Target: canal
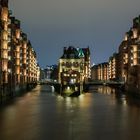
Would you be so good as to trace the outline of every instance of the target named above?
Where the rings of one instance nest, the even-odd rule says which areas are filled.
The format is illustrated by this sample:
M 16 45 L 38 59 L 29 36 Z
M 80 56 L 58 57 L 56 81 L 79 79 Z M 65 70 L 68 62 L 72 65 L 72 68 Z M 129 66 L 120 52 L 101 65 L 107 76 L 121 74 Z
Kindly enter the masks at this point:
M 136 100 L 128 98 L 127 96 L 112 88 L 100 86 L 95 86 L 91 87 L 89 92 L 81 95 L 78 97 L 62 97 L 54 93 L 50 92 L 50 87 L 44 85 L 38 86 L 33 90 L 22 96 L 16 98 L 6 105 L 2 106 L 0 109 L 0 140 L 140 140 L 140 100 Z

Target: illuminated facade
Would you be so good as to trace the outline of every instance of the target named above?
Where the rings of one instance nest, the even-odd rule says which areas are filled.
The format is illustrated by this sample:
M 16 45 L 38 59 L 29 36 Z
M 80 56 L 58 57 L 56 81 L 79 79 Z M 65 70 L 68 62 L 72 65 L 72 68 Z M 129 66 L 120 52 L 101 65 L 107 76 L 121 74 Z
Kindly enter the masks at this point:
M 11 38 L 12 36 L 11 40 L 10 45 L 11 43 L 11 70 L 13 77 L 13 82 L 14 86 L 20 85 L 18 84 L 22 81 L 20 81 L 21 70 L 20 66 L 21 62 L 20 60 L 21 58 L 20 54 L 21 50 L 21 38 L 20 31 L 21 33 L 20 25 L 20 21 L 16 19 L 14 18 L 16 17 L 10 17 L 11 22 L 10 26 L 11 32 Z
M 91 79 L 94 80 L 98 80 L 98 65 L 95 65 L 91 67 Z
M 118 67 L 119 59 L 119 55 L 116 53 L 114 53 L 113 56 L 112 55 L 109 59 L 109 66 L 108 70 L 109 74 L 109 79 L 112 80 L 118 80 L 118 75 L 119 77 L 118 72 Z
M 94 65 L 91 69 L 91 78 L 92 80 L 105 81 L 109 80 L 109 74 L 108 69 L 109 71 L 109 66 L 108 62 L 106 62 L 96 65 Z
M 83 52 L 84 58 L 84 69 L 85 81 L 88 81 L 89 78 L 91 78 L 91 71 L 90 58 L 90 51 L 88 46 L 87 48 L 83 48 L 78 50 L 78 51 L 82 50 L 80 51 Z
M 79 48 L 75 48 L 71 46 L 67 48 L 65 46 L 64 49 L 63 55 L 59 60 L 59 73 L 58 80 L 61 85 L 62 83 L 63 89 L 61 90 L 65 90 L 68 87 L 72 87 L 70 88 L 74 91 L 78 91 L 80 87 L 79 86 L 85 81 L 89 78 L 90 72 L 89 73 L 90 57 L 89 48 L 83 48 L 85 49 Z
M 23 84 L 27 83 L 27 79 L 28 73 L 27 74 L 28 64 L 28 44 L 27 46 L 28 42 L 27 35 L 26 34 L 21 32 L 21 39 L 22 37 L 21 46 L 21 58 L 22 56 L 21 64 L 22 62 L 21 69 L 21 73 L 22 73 L 21 77 L 21 81 Z
M 125 82 L 125 88 L 129 90 L 132 90 L 132 92 L 140 93 L 140 16 L 138 17 L 136 17 L 133 21 L 133 25 L 128 32 L 126 32 L 124 39 L 120 44 L 118 53 L 114 53 L 109 59 L 108 72 L 108 79 L 111 81 Z M 91 74 L 92 80 L 99 80 L 103 79 L 103 74 L 102 70 L 103 68 L 102 64 L 100 64 L 92 67 L 91 70 L 92 76 Z
M 9 43 L 8 32 L 9 18 L 8 3 L 8 1 L 6 0 L 1 0 L 0 3 L 0 24 L 1 22 L 0 27 L 0 83 L 1 87 L 2 85 L 4 86 L 8 84 L 8 59 L 10 59 L 8 55 L 9 51 Z
M 60 73 L 65 69 L 65 71 L 69 71 L 70 69 L 82 73 L 82 78 L 80 80 L 84 81 L 85 79 L 85 81 L 89 78 L 91 74 L 90 69 L 90 53 L 89 48 L 75 48 L 71 46 L 68 48 L 64 47 L 64 52 L 62 57 L 60 58 L 59 63 L 59 81 L 60 83 L 61 79 Z
M 26 85 L 32 83 L 36 83 L 39 78 L 40 69 L 37 64 L 37 61 L 36 54 L 30 42 L 27 37 L 27 36 L 21 29 L 20 25 L 20 21 L 11 15 L 11 11 L 9 11 L 8 6 L 8 0 L 0 0 L 0 14 L 1 12 L 0 19 L 0 46 L 0 85 L 3 92 L 3 93 L 8 92 L 10 92 L 23 87 L 26 87 Z
M 46 75 L 46 79 L 47 81 L 56 82 L 58 81 L 58 65 L 49 65 L 51 66 L 47 66 L 45 70 L 44 70 Z
M 133 19 L 133 25 L 131 29 L 126 33 L 124 39 L 119 47 L 119 58 L 120 62 L 119 67 L 120 65 L 120 72 L 119 70 L 120 76 L 119 74 L 120 79 L 122 79 L 127 85 L 127 86 L 133 90 L 135 90 L 140 91 L 140 58 L 140 16 Z
M 80 57 L 78 56 L 78 52 L 76 48 L 72 47 L 69 47 L 68 50 L 65 46 L 64 51 L 64 53 L 62 57 L 59 60 L 59 83 L 65 83 L 63 84 L 67 83 L 68 78 L 69 80 L 71 80 L 68 82 L 72 83 L 81 82 L 79 81 L 84 81 L 84 57 Z M 71 75 L 73 79 L 69 79 L 70 78 Z M 79 73 L 77 76 L 77 72 Z M 74 73 L 75 71 L 75 75 Z
M 11 21 L 10 27 L 11 29 L 11 37 L 12 35 L 11 44 L 11 66 L 13 77 L 13 82 L 15 87 L 32 83 L 37 82 L 38 76 L 38 68 L 36 54 L 29 40 L 28 39 L 26 34 L 22 32 L 21 28 L 20 27 L 20 21 L 16 19 L 14 18 L 16 17 L 10 17 Z
M 118 66 L 119 73 L 119 77 L 120 81 L 122 81 L 126 82 L 128 79 L 128 41 L 125 39 L 121 44 L 119 47 L 119 68 Z
M 38 68 L 36 56 L 36 53 L 33 48 L 30 42 L 30 40 L 27 45 L 28 49 L 27 50 L 28 54 L 27 52 L 27 63 L 28 61 L 27 66 L 27 83 L 29 83 L 36 82 L 38 77 L 37 78 Z

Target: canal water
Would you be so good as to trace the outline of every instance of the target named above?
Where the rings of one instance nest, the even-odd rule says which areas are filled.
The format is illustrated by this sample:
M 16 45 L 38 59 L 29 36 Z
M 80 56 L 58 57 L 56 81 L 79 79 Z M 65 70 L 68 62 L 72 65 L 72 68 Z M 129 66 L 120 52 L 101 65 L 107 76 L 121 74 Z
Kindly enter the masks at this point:
M 0 109 L 0 140 L 140 140 L 140 100 L 136 100 L 128 98 L 127 96 L 112 88 L 100 86 L 95 86 L 91 87 L 89 92 L 81 95 L 78 97 L 62 97 L 54 93 L 52 93 L 50 87 L 45 85 L 41 86 L 38 86 L 33 90 L 22 96 L 16 98 L 6 105 L 2 106 Z

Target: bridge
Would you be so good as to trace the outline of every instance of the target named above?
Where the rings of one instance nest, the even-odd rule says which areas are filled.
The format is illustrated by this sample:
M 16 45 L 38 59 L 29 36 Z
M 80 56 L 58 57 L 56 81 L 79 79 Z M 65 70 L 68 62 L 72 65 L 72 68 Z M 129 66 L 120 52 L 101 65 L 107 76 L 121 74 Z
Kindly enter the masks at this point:
M 121 81 L 105 81 L 97 80 L 99 81 L 95 80 L 97 81 L 89 81 L 84 84 L 91 85 L 124 85 L 125 83 Z
M 84 92 L 88 91 L 90 86 L 99 85 L 111 86 L 116 87 L 121 89 L 125 89 L 124 88 L 125 83 L 121 81 L 87 81 L 89 82 L 84 82 L 83 85 L 83 90 Z M 61 94 L 62 90 L 61 92 L 62 88 L 62 85 L 60 83 L 56 82 L 52 82 L 48 81 L 50 82 L 46 81 L 48 82 L 43 82 L 41 83 L 40 81 L 40 84 L 44 84 L 49 85 L 54 87 L 56 93 L 57 92 L 59 94 Z

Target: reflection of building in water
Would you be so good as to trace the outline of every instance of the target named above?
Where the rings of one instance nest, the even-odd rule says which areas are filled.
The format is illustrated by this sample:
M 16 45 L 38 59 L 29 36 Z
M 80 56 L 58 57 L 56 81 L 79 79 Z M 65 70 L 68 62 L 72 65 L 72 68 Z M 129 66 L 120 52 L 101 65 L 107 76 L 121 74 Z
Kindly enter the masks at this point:
M 113 88 L 106 86 L 99 86 L 98 88 L 98 92 L 104 94 L 115 94 L 116 92 L 117 91 Z

